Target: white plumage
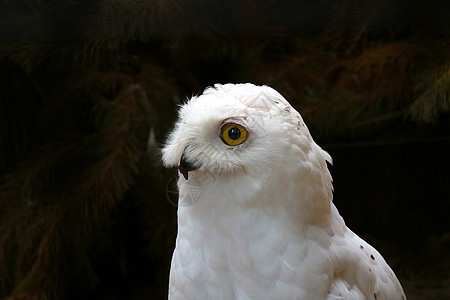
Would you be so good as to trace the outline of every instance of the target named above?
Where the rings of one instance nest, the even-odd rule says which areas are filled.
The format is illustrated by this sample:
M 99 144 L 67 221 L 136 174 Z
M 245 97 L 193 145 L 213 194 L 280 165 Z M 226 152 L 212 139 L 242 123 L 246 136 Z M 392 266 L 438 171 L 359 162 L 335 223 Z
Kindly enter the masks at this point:
M 166 167 L 178 166 L 181 174 L 178 180 L 179 195 L 178 222 L 178 233 L 170 271 L 169 299 L 376 299 L 399 300 L 406 299 L 399 281 L 381 255 L 372 247 L 347 228 L 332 201 L 332 179 L 325 162 L 331 162 L 331 157 L 314 142 L 299 113 L 276 91 L 270 87 L 247 84 L 226 84 L 207 89 L 201 96 L 194 97 L 181 107 L 178 121 L 163 150 L 163 160 Z

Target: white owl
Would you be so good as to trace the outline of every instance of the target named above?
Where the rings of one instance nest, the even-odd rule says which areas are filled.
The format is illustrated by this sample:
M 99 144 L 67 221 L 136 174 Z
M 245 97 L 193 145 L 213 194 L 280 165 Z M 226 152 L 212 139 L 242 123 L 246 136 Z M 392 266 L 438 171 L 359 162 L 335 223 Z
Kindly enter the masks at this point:
M 178 232 L 170 269 L 169 299 L 372 299 L 401 300 L 406 298 L 398 280 L 379 252 L 347 228 L 332 201 L 332 179 L 326 164 L 332 158 L 314 142 L 299 113 L 276 91 L 270 87 L 247 84 L 224 84 L 209 88 L 200 96 L 194 97 L 181 107 L 178 121 L 163 150 L 163 161 L 166 167 L 178 166 L 181 175 L 178 179 L 179 198 L 178 217 Z

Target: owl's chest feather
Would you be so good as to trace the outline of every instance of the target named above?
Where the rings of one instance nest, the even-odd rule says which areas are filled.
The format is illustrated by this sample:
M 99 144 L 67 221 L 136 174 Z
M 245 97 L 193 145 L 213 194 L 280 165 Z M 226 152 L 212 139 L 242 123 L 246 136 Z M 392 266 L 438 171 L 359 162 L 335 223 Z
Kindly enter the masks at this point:
M 326 288 L 322 283 L 328 280 L 330 275 L 323 272 L 319 261 L 314 268 L 310 267 L 312 254 L 317 255 L 325 250 L 306 238 L 307 233 L 297 224 L 290 224 L 286 218 L 275 218 L 261 211 L 250 211 L 233 218 L 231 215 L 213 218 L 214 222 L 202 222 L 197 219 L 190 219 L 182 213 L 178 216 L 181 222 L 177 238 L 177 243 L 172 262 L 171 277 L 171 287 L 178 292 L 186 296 L 191 292 L 196 293 L 191 295 L 196 297 L 202 292 L 206 298 L 214 297 L 224 299 L 244 299 L 248 297 L 256 299 L 275 298 L 296 298 L 300 295 L 311 296 L 308 291 L 313 290 L 322 293 Z M 320 285 L 316 287 L 310 286 L 311 282 L 321 278 Z M 310 272 L 297 272 L 302 269 L 309 268 Z M 324 229 L 323 234 L 327 234 Z

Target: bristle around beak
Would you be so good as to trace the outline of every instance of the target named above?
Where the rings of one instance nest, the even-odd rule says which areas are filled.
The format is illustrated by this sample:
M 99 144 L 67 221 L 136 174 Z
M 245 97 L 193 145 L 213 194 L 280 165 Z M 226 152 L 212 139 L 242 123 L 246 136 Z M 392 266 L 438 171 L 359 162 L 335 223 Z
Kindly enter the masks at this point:
M 196 167 L 190 162 L 188 160 L 185 153 L 187 151 L 183 151 L 179 164 L 178 169 L 185 179 L 188 180 L 188 175 L 189 171 L 192 171 L 196 169 Z

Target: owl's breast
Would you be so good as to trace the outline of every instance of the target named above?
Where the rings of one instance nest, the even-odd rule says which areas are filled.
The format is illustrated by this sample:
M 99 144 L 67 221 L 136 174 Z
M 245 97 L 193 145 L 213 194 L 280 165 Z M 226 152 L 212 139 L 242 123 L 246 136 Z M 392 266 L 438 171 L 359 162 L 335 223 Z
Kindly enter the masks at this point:
M 330 281 L 332 271 L 323 272 L 327 249 L 317 243 L 306 239 L 307 233 L 298 228 L 289 228 L 289 222 L 282 218 L 274 218 L 270 215 L 259 210 L 249 211 L 235 215 L 227 215 L 223 218 L 213 218 L 215 222 L 207 223 L 201 222 L 197 219 L 189 218 L 189 213 L 183 215 L 183 211 L 188 211 L 194 207 L 181 209 L 179 228 L 176 245 L 172 261 L 170 280 L 170 290 L 174 300 L 177 294 L 189 299 L 194 298 L 217 299 L 312 299 L 316 296 L 325 294 L 327 287 L 325 283 Z

